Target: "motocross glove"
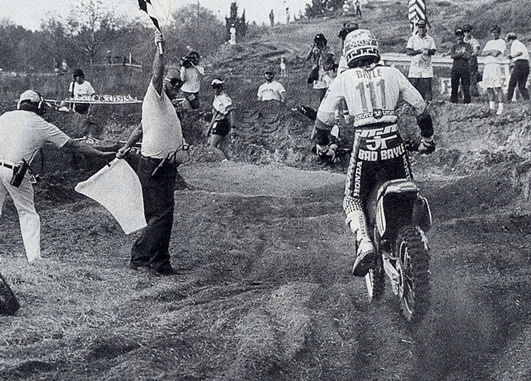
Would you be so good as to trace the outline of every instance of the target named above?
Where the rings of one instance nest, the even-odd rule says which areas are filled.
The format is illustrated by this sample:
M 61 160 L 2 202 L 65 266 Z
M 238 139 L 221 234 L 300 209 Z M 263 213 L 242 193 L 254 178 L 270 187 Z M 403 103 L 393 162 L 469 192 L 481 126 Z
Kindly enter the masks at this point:
M 418 149 L 419 153 L 424 154 L 428 154 L 428 155 L 435 151 L 435 146 L 436 148 L 435 142 L 434 142 L 432 137 L 428 138 L 423 137 L 420 143 L 419 144 Z

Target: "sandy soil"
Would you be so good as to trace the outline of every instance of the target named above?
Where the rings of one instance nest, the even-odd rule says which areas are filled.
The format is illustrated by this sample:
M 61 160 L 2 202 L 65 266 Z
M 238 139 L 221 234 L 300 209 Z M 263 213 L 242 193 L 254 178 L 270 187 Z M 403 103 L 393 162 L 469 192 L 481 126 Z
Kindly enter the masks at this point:
M 430 106 L 436 122 L 437 151 L 429 157 L 410 156 L 414 174 L 431 207 L 435 222 L 430 233 L 432 290 L 430 311 L 418 326 L 405 322 L 389 289 L 381 303 L 368 304 L 364 282 L 349 275 L 354 257 L 354 240 L 345 227 L 342 205 L 345 162 L 327 166 L 309 153 L 311 122 L 290 108 L 311 102 L 311 90 L 304 86 L 307 69 L 293 44 L 278 48 L 279 39 L 268 35 L 276 47 L 269 49 L 257 41 L 220 49 L 218 64 L 205 67 L 227 77 L 247 69 L 248 78 L 228 87 L 237 105 L 237 127 L 229 143 L 232 161 L 221 163 L 205 146 L 201 132 L 209 115 L 207 95 L 200 111 L 186 116 L 184 126 L 185 138 L 193 145 L 191 161 L 179 169 L 183 180 L 175 194 L 176 208 L 171 248 L 177 276 L 161 277 L 128 269 L 129 251 L 136 234 L 126 237 L 104 208 L 74 192 L 74 185 L 94 173 L 103 163 L 77 161 L 54 150 L 46 149 L 43 181 L 36 186 L 36 202 L 42 221 L 43 262 L 28 266 L 24 256 L 16 212 L 11 202 L 4 204 L 0 233 L 0 271 L 17 295 L 22 307 L 13 317 L 0 316 L 0 380 L 456 380 L 531 380 L 531 299 L 529 291 L 531 262 L 531 229 L 530 196 L 531 140 L 528 104 L 508 104 L 502 117 L 489 116 L 484 98 L 471 105 L 453 105 L 440 98 Z M 287 106 L 250 100 L 261 80 L 262 65 L 273 63 L 281 54 L 290 54 L 290 76 L 283 80 L 290 93 Z M 95 118 L 103 126 L 100 145 L 111 150 L 140 119 L 139 109 L 99 110 Z M 407 108 L 399 109 L 405 137 L 418 137 L 417 127 Z M 70 126 L 70 116 L 51 112 L 46 117 L 61 126 Z M 74 136 L 79 133 L 74 126 L 66 129 Z M 349 143 L 349 131 L 344 131 L 345 145 Z M 339 22 L 327 25 L 335 31 Z M 300 32 L 301 40 L 309 34 Z

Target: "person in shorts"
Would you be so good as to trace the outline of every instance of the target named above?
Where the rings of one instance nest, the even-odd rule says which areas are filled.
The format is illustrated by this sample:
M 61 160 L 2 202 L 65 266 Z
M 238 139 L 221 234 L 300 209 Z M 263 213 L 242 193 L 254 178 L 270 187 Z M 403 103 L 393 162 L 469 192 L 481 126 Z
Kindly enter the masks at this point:
M 220 78 L 216 78 L 211 81 L 211 86 L 215 93 L 215 97 L 213 101 L 212 118 L 207 136 L 209 134 L 209 146 L 216 152 L 223 156 L 223 161 L 228 160 L 229 159 L 225 144 L 226 146 L 226 138 L 234 124 L 234 118 L 233 114 L 234 108 L 232 101 L 225 91 L 223 86 L 224 82 Z
M 502 73 L 501 62 L 504 53 L 506 49 L 506 44 L 504 40 L 500 38 L 501 29 L 498 25 L 494 25 L 490 30 L 492 39 L 488 41 L 483 49 L 482 54 L 485 58 L 484 62 L 485 66 L 483 73 L 483 83 L 486 88 L 489 99 L 489 109 L 492 113 L 496 108 L 496 99 L 498 102 L 498 108 L 495 115 L 501 115 L 503 111 Z
M 200 57 L 199 53 L 195 51 L 191 51 L 187 56 L 182 58 L 181 61 L 180 78 L 182 82 L 181 91 L 183 95 L 188 101 L 192 110 L 198 109 L 200 106 L 199 94 L 201 82 L 205 72 L 203 67 L 199 65 Z

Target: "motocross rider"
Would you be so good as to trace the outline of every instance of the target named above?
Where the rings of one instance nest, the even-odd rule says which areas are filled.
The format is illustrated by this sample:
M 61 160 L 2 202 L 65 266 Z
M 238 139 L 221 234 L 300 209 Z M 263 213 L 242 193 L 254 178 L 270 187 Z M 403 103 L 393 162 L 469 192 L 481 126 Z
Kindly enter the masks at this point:
M 318 110 L 313 137 L 317 145 L 318 152 L 325 155 L 329 149 L 329 133 L 334 123 L 334 112 L 340 102 L 345 101 L 355 130 L 353 148 L 347 175 L 343 205 L 346 216 L 346 223 L 355 236 L 357 247 L 357 255 L 352 271 L 354 276 L 363 276 L 375 265 L 375 249 L 368 232 L 366 217 L 364 211 L 364 202 L 377 181 L 376 176 L 384 170 L 384 180 L 412 178 L 403 140 L 398 131 L 395 109 L 399 100 L 402 99 L 413 107 L 416 115 L 421 137 L 418 150 L 422 153 L 430 153 L 435 150 L 432 119 L 428 112 L 426 103 L 420 94 L 399 70 L 379 64 L 380 55 L 378 42 L 369 30 L 359 29 L 348 34 L 345 40 L 343 54 L 347 61 L 349 67 L 336 78 L 330 87 Z

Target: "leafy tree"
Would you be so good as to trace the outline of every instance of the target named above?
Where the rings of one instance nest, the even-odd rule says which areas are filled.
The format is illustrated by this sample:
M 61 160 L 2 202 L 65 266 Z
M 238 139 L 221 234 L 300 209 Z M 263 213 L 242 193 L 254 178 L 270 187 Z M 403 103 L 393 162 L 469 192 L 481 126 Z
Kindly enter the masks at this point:
M 248 29 L 248 25 L 245 19 L 245 9 L 241 17 L 238 16 L 238 7 L 236 2 L 232 2 L 230 8 L 230 13 L 228 19 L 226 16 L 226 40 L 230 39 L 230 29 L 233 24 L 236 31 L 236 36 L 238 37 L 245 36 Z

